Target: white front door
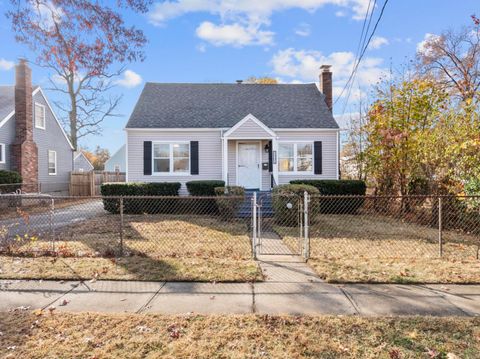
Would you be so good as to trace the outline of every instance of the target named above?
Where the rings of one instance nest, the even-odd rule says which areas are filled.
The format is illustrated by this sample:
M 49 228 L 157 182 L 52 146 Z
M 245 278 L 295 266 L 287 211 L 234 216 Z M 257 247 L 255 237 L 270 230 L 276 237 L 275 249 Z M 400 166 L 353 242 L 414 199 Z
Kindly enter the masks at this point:
M 247 189 L 260 189 L 261 183 L 260 148 L 259 143 L 253 142 L 247 142 L 243 143 L 238 143 L 237 179 L 237 184 Z

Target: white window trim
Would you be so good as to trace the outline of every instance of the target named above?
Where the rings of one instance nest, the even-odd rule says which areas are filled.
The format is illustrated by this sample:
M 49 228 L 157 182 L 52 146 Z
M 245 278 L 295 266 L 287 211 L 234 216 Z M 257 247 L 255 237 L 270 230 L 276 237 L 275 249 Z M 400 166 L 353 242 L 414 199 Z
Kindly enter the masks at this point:
M 314 141 L 279 141 L 278 146 L 277 163 L 279 174 L 286 175 L 310 175 L 314 174 L 314 160 L 315 156 L 314 151 Z M 310 144 L 312 148 L 312 171 L 297 171 L 298 156 L 297 145 L 299 144 Z M 294 144 L 294 171 L 281 171 L 280 168 L 280 146 L 283 144 Z
M 54 150 L 48 150 L 47 167 L 47 169 L 48 175 L 54 176 L 52 175 L 57 175 L 57 152 Z M 55 171 L 54 173 L 50 173 L 50 166 L 49 168 L 50 160 L 50 153 L 54 153 L 55 157 L 55 162 L 54 160 L 55 167 Z
M 0 160 L 0 164 L 5 164 L 6 162 L 6 157 L 5 159 L 6 153 L 5 155 L 6 149 L 6 145 L 4 143 L 0 143 L 0 154 L 1 158 Z
M 46 128 L 46 108 L 43 104 L 36 102 L 34 104 L 34 119 L 35 127 L 41 129 L 45 130 Z M 37 123 L 36 116 L 37 106 L 41 107 L 43 110 L 43 128 L 42 126 L 38 126 Z
M 121 168 L 120 164 L 116 164 L 115 163 L 114 168 L 115 173 L 117 170 L 117 166 L 118 168 L 118 172 L 121 172 Z
M 152 176 L 191 176 L 191 150 L 190 141 L 152 141 Z M 188 170 L 185 172 L 174 172 L 173 167 L 174 163 L 173 152 L 173 144 L 189 144 L 188 161 Z M 169 164 L 170 172 L 156 172 L 154 164 L 155 159 L 154 154 L 154 150 L 155 144 L 169 144 Z

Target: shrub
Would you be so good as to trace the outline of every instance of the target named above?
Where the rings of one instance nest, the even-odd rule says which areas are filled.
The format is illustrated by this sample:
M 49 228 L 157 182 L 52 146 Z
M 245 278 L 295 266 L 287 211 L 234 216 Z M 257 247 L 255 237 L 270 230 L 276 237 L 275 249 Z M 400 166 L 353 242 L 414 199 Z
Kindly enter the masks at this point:
M 366 192 L 366 185 L 364 181 L 358 180 L 309 180 L 296 180 L 289 182 L 293 184 L 304 184 L 313 186 L 319 190 L 320 195 L 325 196 L 365 196 Z M 334 198 L 330 199 L 326 198 L 321 198 L 318 203 L 320 213 L 343 214 L 354 214 L 364 204 L 364 198 L 360 197 L 353 198 Z
M 181 186 L 179 182 L 165 183 L 105 183 L 101 185 L 101 193 L 103 197 L 114 196 L 178 196 L 178 192 Z M 124 199 L 124 213 L 170 213 L 175 210 L 176 200 L 171 198 L 169 199 L 166 198 L 162 199 Z M 119 213 L 119 199 L 103 199 L 103 200 L 105 210 L 114 213 Z
M 14 171 L 0 170 L 0 193 L 8 193 L 15 192 L 16 190 L 21 188 L 22 178 L 20 174 Z
M 313 195 L 309 208 L 310 218 L 312 222 L 318 210 L 317 200 L 319 193 L 318 189 L 313 186 L 302 184 L 287 184 L 285 185 L 279 185 L 273 189 L 272 200 L 275 222 L 280 225 L 285 226 L 298 226 L 299 218 L 299 212 L 300 208 L 303 208 L 304 194 L 305 191 L 311 195 Z
M 229 220 L 233 219 L 236 215 L 245 198 L 245 188 L 238 186 L 229 186 L 225 187 L 216 187 L 214 190 L 217 196 L 216 203 L 219 212 L 221 217 L 225 220 Z
M 186 183 L 186 186 L 190 195 L 195 196 L 216 196 L 215 189 L 217 187 L 224 187 L 226 182 L 219 180 L 197 180 L 195 181 L 190 181 Z

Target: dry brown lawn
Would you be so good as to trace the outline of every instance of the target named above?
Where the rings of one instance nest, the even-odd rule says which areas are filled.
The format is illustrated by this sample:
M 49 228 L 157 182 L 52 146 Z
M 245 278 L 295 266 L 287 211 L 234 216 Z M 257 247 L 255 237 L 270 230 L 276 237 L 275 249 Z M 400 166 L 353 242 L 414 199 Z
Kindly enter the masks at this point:
M 478 236 L 457 233 L 452 231 L 444 231 L 443 257 L 439 258 L 438 229 L 404 222 L 391 218 L 379 216 L 339 215 L 320 215 L 314 225 L 310 227 L 311 243 L 311 258 L 308 263 L 315 269 L 319 276 L 330 282 L 382 282 L 405 283 L 480 283 L 480 262 L 477 258 L 480 241 Z M 277 231 L 292 248 L 297 248 L 298 240 L 298 229 L 282 227 L 276 227 Z
M 261 273 L 256 263 L 252 259 L 250 241 L 246 222 L 223 222 L 216 217 L 177 215 L 126 215 L 123 236 L 123 256 L 120 257 L 120 227 L 119 216 L 105 215 L 91 220 L 83 221 L 62 229 L 57 235 L 57 240 L 54 245 L 61 258 L 54 258 L 46 256 L 31 257 L 52 249 L 52 244 L 49 240 L 23 241 L 15 250 L 15 256 L 0 257 L 0 277 L 4 278 L 87 279 L 93 276 L 103 279 L 214 281 L 248 281 L 261 280 Z
M 67 313 L 56 313 L 52 315 L 45 313 L 17 312 L 0 314 L 0 356 L 7 358 L 204 358 L 476 358 L 480 357 L 480 319 L 415 317 L 393 318 L 374 318 L 317 316 L 311 317 L 235 315 L 225 316 L 203 316 L 197 315 L 173 316 L 151 315 L 113 315 L 86 313 L 73 314 Z

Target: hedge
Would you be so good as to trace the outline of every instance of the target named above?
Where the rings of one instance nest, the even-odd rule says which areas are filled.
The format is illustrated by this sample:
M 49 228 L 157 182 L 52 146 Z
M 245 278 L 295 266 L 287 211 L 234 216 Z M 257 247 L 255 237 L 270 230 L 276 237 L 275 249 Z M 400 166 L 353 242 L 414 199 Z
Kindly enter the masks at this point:
M 287 184 L 283 185 L 279 185 L 273 189 L 272 197 L 272 201 L 274 212 L 274 218 L 276 223 L 282 226 L 294 227 L 299 225 L 299 209 L 303 208 L 304 194 L 305 191 L 311 195 L 313 195 L 309 205 L 311 222 L 313 221 L 318 211 L 317 200 L 319 194 L 319 190 L 313 186 L 302 184 Z
M 101 193 L 103 197 L 114 196 L 178 196 L 178 192 L 182 184 L 177 182 L 165 183 L 105 183 L 101 185 Z M 168 199 L 124 199 L 124 213 L 171 213 L 175 211 L 176 204 L 177 200 L 173 198 Z M 119 199 L 113 199 L 109 200 L 104 198 L 103 201 L 105 210 L 114 213 L 119 213 Z
M 215 188 L 220 187 L 224 187 L 226 182 L 219 180 L 197 180 L 195 181 L 190 181 L 186 183 L 186 186 L 190 195 L 195 196 L 216 196 Z
M 294 180 L 289 182 L 292 184 L 304 184 L 313 186 L 319 190 L 320 195 L 325 196 L 365 196 L 366 192 L 366 185 L 364 181 L 358 180 L 306 180 Z M 330 199 L 326 198 L 321 198 L 319 201 L 319 209 L 320 213 L 339 214 L 355 214 L 364 202 L 364 197 L 357 197 L 355 198 L 334 198 Z
M 8 193 L 15 192 L 16 190 L 21 188 L 22 179 L 21 175 L 17 172 L 14 171 L 0 170 L 0 193 Z
M 229 186 L 225 187 L 216 187 L 214 190 L 217 196 L 216 203 L 220 216 L 225 220 L 230 220 L 234 219 L 240 207 L 244 201 L 245 197 L 245 188 L 238 186 Z

